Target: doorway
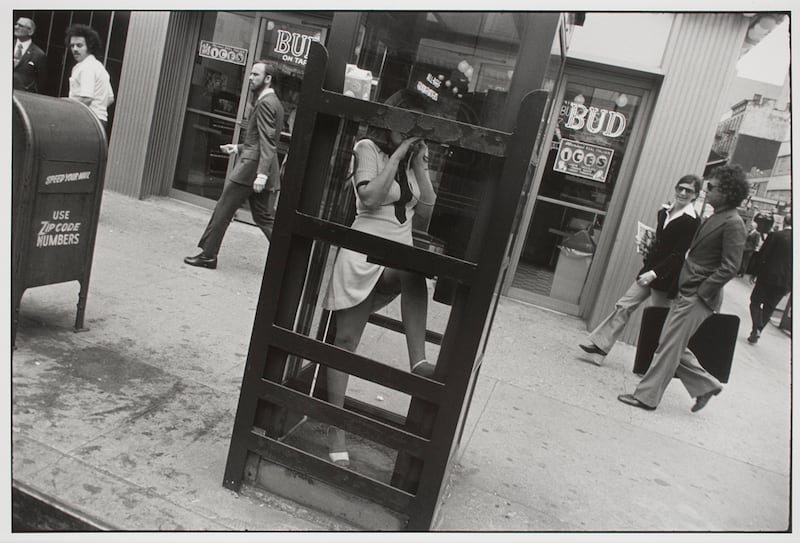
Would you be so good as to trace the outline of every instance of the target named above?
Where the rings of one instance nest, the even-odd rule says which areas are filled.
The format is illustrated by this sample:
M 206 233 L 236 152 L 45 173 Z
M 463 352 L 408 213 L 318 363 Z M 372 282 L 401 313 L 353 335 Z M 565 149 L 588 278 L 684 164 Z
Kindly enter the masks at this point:
M 286 12 L 278 14 L 251 12 L 206 12 L 199 14 L 201 21 L 176 169 L 170 196 L 212 209 L 221 194 L 225 178 L 236 160 L 219 150 L 220 145 L 238 141 L 249 115 L 248 106 L 249 99 L 248 76 L 253 63 L 261 59 L 274 61 L 277 68 L 275 89 L 286 110 L 285 121 L 278 148 L 279 156 L 282 160 L 288 151 L 296 106 L 310 40 L 325 41 L 330 21 L 324 18 L 311 18 Z M 246 203 L 237 219 L 252 223 Z
M 524 235 L 512 254 L 508 296 L 577 316 L 594 294 L 586 289 L 594 274 L 601 273 L 606 264 L 608 251 L 612 244 L 605 241 L 614 239 L 620 209 L 613 204 L 624 200 L 629 189 L 651 94 L 652 82 L 632 79 L 568 64 L 557 94 L 550 130 L 550 147 L 538 165 L 534 178 L 533 197 L 527 204 L 523 218 Z

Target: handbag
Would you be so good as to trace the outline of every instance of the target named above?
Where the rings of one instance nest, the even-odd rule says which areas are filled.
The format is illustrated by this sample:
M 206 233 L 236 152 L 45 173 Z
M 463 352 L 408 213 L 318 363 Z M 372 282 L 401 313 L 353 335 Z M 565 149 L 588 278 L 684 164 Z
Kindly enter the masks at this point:
M 688 348 L 695 356 L 702 367 L 722 383 L 727 383 L 729 379 L 734 353 L 740 320 L 737 315 L 714 313 L 703 322 L 689 341 Z M 640 375 L 645 374 L 651 364 L 668 311 L 667 307 L 648 307 L 643 310 L 633 372 Z

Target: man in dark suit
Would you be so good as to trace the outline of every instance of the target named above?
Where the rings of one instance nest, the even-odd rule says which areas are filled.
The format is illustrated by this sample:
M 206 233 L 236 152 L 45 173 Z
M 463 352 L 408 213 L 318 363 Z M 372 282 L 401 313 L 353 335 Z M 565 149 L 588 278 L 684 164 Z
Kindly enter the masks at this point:
M 242 145 L 228 144 L 220 146 L 223 152 L 238 155 L 237 162 L 225 182 L 222 194 L 215 207 L 209 222 L 198 244 L 203 251 L 196 256 L 184 258 L 184 262 L 193 266 L 215 269 L 217 265 L 217 254 L 227 228 L 235 213 L 245 201 L 249 200 L 253 219 L 269 240 L 272 233 L 276 201 L 280 185 L 279 157 L 277 151 L 277 145 L 284 122 L 284 109 L 272 87 L 275 77 L 275 68 L 270 62 L 259 60 L 254 63 L 249 78 L 250 90 L 255 100 L 247 124 Z
M 789 213 L 783 219 L 783 230 L 769 234 L 759 252 L 753 257 L 758 259 L 754 264 L 755 268 L 754 275 L 750 279 L 756 283 L 751 294 L 750 301 L 750 311 L 752 322 L 752 329 L 747 341 L 752 344 L 757 343 L 762 330 L 768 322 L 778 302 L 791 290 L 792 280 L 792 217 Z
M 679 277 L 679 295 L 671 307 L 664 323 L 652 364 L 633 393 L 617 396 L 620 402 L 652 411 L 658 406 L 671 379 L 677 374 L 691 396 L 696 400 L 691 412 L 701 410 L 712 397 L 723 390 L 720 382 L 703 369 L 687 347 L 690 339 L 705 319 L 721 307 L 723 286 L 737 274 L 741 260 L 746 234 L 745 226 L 736 208 L 749 193 L 749 185 L 740 166 L 721 166 L 714 170 L 706 188 L 706 201 L 715 211 L 700 225 L 691 243 Z
M 20 17 L 14 25 L 15 44 L 12 51 L 14 67 L 13 72 L 13 89 L 33 92 L 40 92 L 44 90 L 46 82 L 46 56 L 42 49 L 35 45 L 31 39 L 35 31 L 35 24 L 30 18 Z

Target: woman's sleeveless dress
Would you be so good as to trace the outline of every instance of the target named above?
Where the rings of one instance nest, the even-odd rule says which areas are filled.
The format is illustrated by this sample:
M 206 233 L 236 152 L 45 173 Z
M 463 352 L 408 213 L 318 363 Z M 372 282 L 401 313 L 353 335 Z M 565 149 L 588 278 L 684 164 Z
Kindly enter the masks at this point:
M 367 139 L 358 141 L 354 148 L 357 159 L 357 169 L 352 179 L 356 200 L 356 216 L 351 228 L 408 245 L 413 245 L 412 230 L 412 220 L 420 192 L 410 164 L 405 171 L 410 191 L 410 199 L 403 205 L 395 206 L 401 196 L 400 183 L 396 180 L 393 184 L 383 204 L 375 209 L 368 209 L 360 200 L 356 186 L 358 180 L 372 180 L 386 166 L 389 156 L 379 149 L 375 143 Z M 337 310 L 353 307 L 364 301 L 374 288 L 384 270 L 384 266 L 367 261 L 366 255 L 342 247 L 337 255 L 328 289 L 322 306 L 328 310 Z M 401 221 L 404 209 L 405 221 Z

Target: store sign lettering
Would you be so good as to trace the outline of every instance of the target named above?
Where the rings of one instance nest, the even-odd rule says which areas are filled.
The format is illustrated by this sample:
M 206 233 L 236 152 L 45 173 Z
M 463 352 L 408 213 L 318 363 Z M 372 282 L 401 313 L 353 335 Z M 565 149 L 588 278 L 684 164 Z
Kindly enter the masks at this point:
M 609 169 L 614 152 L 612 149 L 568 139 L 562 139 L 559 144 L 557 159 L 553 167 L 554 171 L 560 172 L 596 181 L 605 182 L 608 175 Z
M 247 60 L 247 50 L 235 47 L 203 40 L 201 40 L 199 50 L 199 56 L 239 65 L 245 65 Z
M 70 210 L 55 210 L 52 214 L 52 220 L 44 220 L 40 221 L 40 228 L 37 235 L 36 244 L 36 248 L 75 245 L 80 244 L 80 234 L 81 222 L 70 220 Z
M 564 127 L 574 130 L 584 130 L 590 133 L 595 134 L 602 133 L 603 136 L 613 138 L 618 137 L 623 134 L 627 125 L 627 120 L 625 116 L 618 112 L 599 108 L 592 106 L 588 107 L 574 102 L 569 102 L 568 106 L 569 110 L 567 116 L 567 120 Z
M 45 185 L 51 185 L 90 179 L 91 171 L 83 171 L 79 172 L 74 172 L 48 175 L 45 179 Z
M 320 35 L 313 36 L 297 32 L 293 32 L 283 29 L 276 30 L 276 42 L 273 50 L 275 54 L 280 56 L 283 61 L 305 66 L 312 41 L 320 41 Z
M 425 81 L 417 81 L 416 86 L 416 90 L 433 101 L 439 101 L 439 93 L 433 89 L 438 89 L 441 85 L 441 80 L 428 73 L 425 78 Z

